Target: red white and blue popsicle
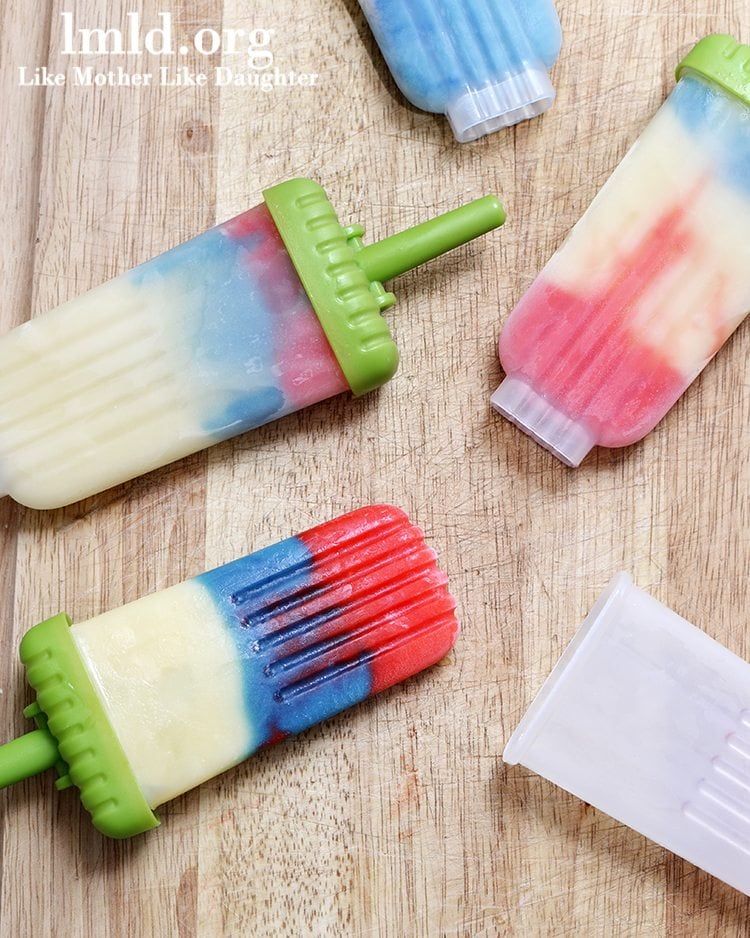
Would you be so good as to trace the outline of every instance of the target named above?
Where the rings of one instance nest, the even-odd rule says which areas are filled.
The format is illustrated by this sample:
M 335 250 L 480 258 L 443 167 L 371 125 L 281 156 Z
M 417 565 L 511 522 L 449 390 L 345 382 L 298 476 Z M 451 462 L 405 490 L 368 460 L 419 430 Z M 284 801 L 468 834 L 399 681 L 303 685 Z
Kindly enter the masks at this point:
M 26 714 L 36 718 L 40 729 L 0 748 L 0 786 L 58 764 L 63 786 L 76 783 L 96 825 L 106 833 L 125 837 L 157 824 L 151 809 L 244 760 L 255 751 L 297 733 L 433 665 L 450 651 L 458 632 L 454 603 L 433 551 L 403 512 L 388 505 L 364 508 L 126 606 L 71 626 L 65 615 L 35 626 L 24 638 L 20 652 L 38 700 Z M 89 700 L 83 713 L 79 702 Z
M 0 491 L 33 508 L 55 508 L 91 495 L 211 445 L 349 389 L 361 395 L 390 380 L 398 365 L 398 353 L 382 314 L 396 300 L 382 282 L 503 223 L 504 211 L 495 197 L 481 199 L 380 242 L 364 246 L 361 226 L 342 227 L 322 188 L 311 180 L 295 179 L 265 190 L 263 203 L 0 337 Z

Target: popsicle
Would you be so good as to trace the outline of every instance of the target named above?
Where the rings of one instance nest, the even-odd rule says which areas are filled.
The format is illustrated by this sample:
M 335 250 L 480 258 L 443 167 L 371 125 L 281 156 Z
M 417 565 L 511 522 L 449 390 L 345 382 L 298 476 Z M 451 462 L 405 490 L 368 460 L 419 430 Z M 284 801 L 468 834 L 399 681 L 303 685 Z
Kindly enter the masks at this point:
M 560 54 L 562 36 L 559 20 L 552 0 L 379 0 L 359 0 L 383 55 L 401 91 L 412 104 L 425 111 L 446 114 L 458 142 L 467 142 L 544 113 L 553 103 L 556 95 L 548 73 Z
M 494 407 L 570 466 L 577 466 L 594 446 L 623 447 L 641 439 L 657 424 L 750 311 L 750 241 L 747 220 L 750 215 L 750 48 L 718 34 L 700 41 L 678 67 L 676 88 L 510 316 L 500 336 L 499 353 L 506 378 L 491 400 Z
M 37 700 L 24 711 L 39 728 L 0 748 L 0 788 L 57 765 L 60 789 L 75 784 L 96 828 L 112 837 L 128 837 L 158 825 L 154 808 L 244 760 L 255 751 L 299 732 L 427 668 L 445 656 L 456 639 L 458 627 L 446 577 L 420 532 L 400 509 L 383 505 L 364 508 L 155 594 L 72 626 L 64 613 L 33 627 L 24 637 L 19 651 Z
M 33 508 L 52 508 L 71 503 L 349 388 L 361 395 L 388 381 L 398 366 L 398 352 L 381 313 L 396 301 L 381 282 L 504 223 L 504 212 L 498 200 L 489 196 L 374 245 L 363 246 L 361 226 L 342 227 L 321 186 L 299 178 L 264 191 L 264 203 L 0 337 L 0 491 Z

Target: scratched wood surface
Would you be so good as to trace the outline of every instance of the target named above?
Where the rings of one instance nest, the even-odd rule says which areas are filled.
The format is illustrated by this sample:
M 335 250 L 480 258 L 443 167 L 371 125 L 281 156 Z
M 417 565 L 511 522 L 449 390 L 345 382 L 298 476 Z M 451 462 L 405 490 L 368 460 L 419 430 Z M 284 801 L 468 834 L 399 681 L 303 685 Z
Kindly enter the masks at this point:
M 464 147 L 454 143 L 445 121 L 408 107 L 386 71 L 354 0 L 141 0 L 26 3 L 7 0 L 0 7 L 0 187 L 6 231 L 1 248 L 2 332 L 259 201 L 261 188 L 295 175 L 312 175 L 324 185 L 346 221 L 361 220 L 373 239 L 490 191 L 502 195 L 510 214 L 506 228 L 400 281 L 398 306 L 389 314 L 402 351 L 402 368 L 390 386 L 362 400 L 343 396 L 64 510 L 40 513 L 0 499 L 0 736 L 24 732 L 21 710 L 29 698 L 17 658 L 18 639 L 31 625 L 64 608 L 79 621 L 365 503 L 384 500 L 404 507 L 429 535 L 450 575 L 464 630 L 455 651 L 439 668 L 253 760 L 162 808 L 159 830 L 126 843 L 107 842 L 95 833 L 72 792 L 56 794 L 50 774 L 0 794 L 0 931 L 3 936 L 466 936 L 742 936 L 750 934 L 750 901 L 525 770 L 502 766 L 503 744 L 598 593 L 619 568 L 736 652 L 750 659 L 747 583 L 750 579 L 750 383 L 747 377 L 750 335 L 745 325 L 647 441 L 623 452 L 600 452 L 571 472 L 490 411 L 487 398 L 501 378 L 494 347 L 503 320 L 672 86 L 672 68 L 692 43 L 707 32 L 728 31 L 750 42 L 750 12 L 740 0 L 559 0 L 566 45 L 554 75 L 559 101 L 544 118 Z M 205 27 L 271 27 L 277 66 L 320 74 L 317 87 L 267 92 L 244 88 L 19 88 L 18 69 L 43 65 L 62 72 L 81 60 L 62 54 L 62 11 L 74 11 L 80 27 L 123 26 L 127 11 L 140 11 L 147 27 L 170 9 L 178 36 Z M 130 71 L 155 70 L 164 61 L 148 55 L 124 59 Z M 194 70 L 206 67 L 198 53 L 181 60 Z

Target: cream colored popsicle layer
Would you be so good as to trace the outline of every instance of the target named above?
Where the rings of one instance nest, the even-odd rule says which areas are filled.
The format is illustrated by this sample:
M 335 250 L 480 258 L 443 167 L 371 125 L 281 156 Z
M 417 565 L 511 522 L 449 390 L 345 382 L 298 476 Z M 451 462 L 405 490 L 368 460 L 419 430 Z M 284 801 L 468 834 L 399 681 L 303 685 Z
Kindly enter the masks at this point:
M 163 280 L 143 290 L 122 277 L 101 286 L 2 337 L 0 347 L 0 488 L 31 507 L 63 504 L 179 458 L 202 446 L 200 388 L 189 381 L 192 365 L 183 333 L 185 326 L 174 292 Z M 93 451 L 103 444 L 102 455 L 93 459 Z
M 242 761 L 260 742 L 249 721 L 244 701 L 243 671 L 237 647 L 209 592 L 195 581 L 188 581 L 71 627 L 71 633 L 101 698 L 106 711 L 147 802 L 153 808 Z

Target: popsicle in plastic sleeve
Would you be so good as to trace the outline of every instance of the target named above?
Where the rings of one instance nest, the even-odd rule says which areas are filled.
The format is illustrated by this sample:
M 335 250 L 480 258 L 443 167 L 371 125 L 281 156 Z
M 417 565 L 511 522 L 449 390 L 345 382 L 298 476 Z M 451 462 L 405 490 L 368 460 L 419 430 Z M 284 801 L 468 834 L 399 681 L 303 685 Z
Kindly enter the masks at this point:
M 129 837 L 159 824 L 152 809 L 244 760 L 256 750 L 300 732 L 438 662 L 452 647 L 459 631 L 446 578 L 422 534 L 400 509 L 371 505 L 207 573 L 84 622 L 72 624 L 64 613 L 37 625 L 24 636 L 19 650 L 37 700 L 24 711 L 39 728 L 0 748 L 0 787 L 57 765 L 60 789 L 75 785 L 98 830 L 112 837 Z
M 750 665 L 637 587 L 624 572 L 611 581 L 539 693 L 505 749 L 504 762 L 527 767 L 742 892 L 750 896 Z
M 560 23 L 552 0 L 358 0 L 398 86 L 409 101 L 424 111 L 446 114 L 458 142 L 467 142 L 544 113 L 553 103 L 556 95 L 548 73 L 560 54 L 561 42 Z
M 382 313 L 396 301 L 381 283 L 504 223 L 504 212 L 498 200 L 489 196 L 374 245 L 363 246 L 361 226 L 342 227 L 321 186 L 301 178 L 265 190 L 263 204 L 19 327 L 0 338 L 0 491 L 33 508 L 53 508 L 75 501 L 350 388 L 361 395 L 385 383 L 397 369 L 398 353 Z
M 750 215 L 750 49 L 725 36 L 709 36 L 696 46 L 678 67 L 676 88 L 557 252 L 511 314 L 500 336 L 499 355 L 507 377 L 491 400 L 494 407 L 567 464 L 577 466 L 594 446 L 623 447 L 641 439 L 656 425 L 750 311 L 750 243 L 747 220 Z

